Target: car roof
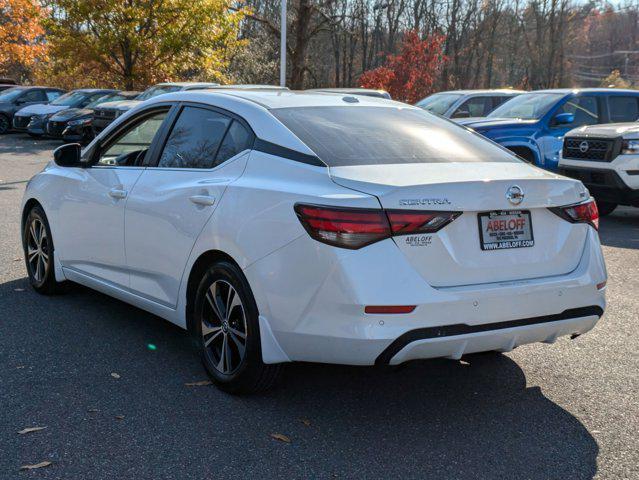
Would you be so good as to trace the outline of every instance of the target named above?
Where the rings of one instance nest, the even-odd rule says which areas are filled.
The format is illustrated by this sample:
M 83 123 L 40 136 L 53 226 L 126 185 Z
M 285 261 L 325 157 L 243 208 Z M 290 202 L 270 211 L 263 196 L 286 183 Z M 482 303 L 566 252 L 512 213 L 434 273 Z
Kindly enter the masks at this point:
M 628 93 L 636 95 L 639 95 L 639 91 L 630 89 L 606 88 L 562 88 L 560 89 L 554 89 L 536 90 L 526 93 L 553 93 L 562 94 L 595 93 Z
M 36 85 L 35 86 L 27 85 L 26 85 L 12 85 L 13 88 L 30 89 L 41 89 L 50 90 L 63 91 L 65 90 L 57 87 L 40 86 Z
M 230 85 L 214 85 L 206 88 L 214 90 L 231 90 L 235 89 L 242 90 L 277 90 L 275 91 L 289 90 L 289 88 L 275 85 L 259 84 L 232 84 Z
M 454 90 L 437 92 L 432 95 L 441 94 L 452 94 L 471 95 L 478 94 L 476 95 L 491 94 L 504 95 L 513 94 L 517 94 L 528 93 L 522 90 L 508 89 L 471 89 L 467 90 Z
M 210 87 L 214 86 L 218 86 L 220 84 L 213 82 L 165 82 L 159 83 L 148 88 L 151 88 L 161 86 L 174 86 L 186 88 Z
M 320 106 L 344 106 L 357 104 L 361 106 L 389 106 L 407 108 L 417 108 L 403 103 L 375 97 L 359 96 L 355 97 L 347 94 L 321 92 L 278 90 L 211 89 L 194 92 L 175 92 L 171 97 L 179 93 L 183 96 L 180 100 L 189 100 L 187 96 L 200 94 L 209 95 L 227 95 L 253 103 L 267 109 Z M 163 98 L 169 98 L 164 94 Z M 212 102 L 215 97 L 211 97 Z

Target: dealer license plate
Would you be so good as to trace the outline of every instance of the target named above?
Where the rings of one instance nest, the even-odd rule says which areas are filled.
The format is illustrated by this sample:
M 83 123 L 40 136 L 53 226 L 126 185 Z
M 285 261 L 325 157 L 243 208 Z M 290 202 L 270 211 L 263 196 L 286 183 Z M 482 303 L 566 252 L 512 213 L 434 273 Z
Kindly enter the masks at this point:
M 478 214 L 480 239 L 480 245 L 483 250 L 494 250 L 529 247 L 534 246 L 534 239 L 530 211 L 519 210 L 517 211 L 495 211 L 482 213 Z

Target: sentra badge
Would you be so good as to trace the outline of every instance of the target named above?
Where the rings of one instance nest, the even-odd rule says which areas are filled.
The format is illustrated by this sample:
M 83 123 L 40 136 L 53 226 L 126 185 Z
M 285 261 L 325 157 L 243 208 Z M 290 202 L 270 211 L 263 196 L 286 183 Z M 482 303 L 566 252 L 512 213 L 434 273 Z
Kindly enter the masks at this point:
M 398 202 L 400 206 L 414 206 L 435 205 L 449 205 L 452 203 L 446 198 L 422 198 L 420 199 L 402 199 Z

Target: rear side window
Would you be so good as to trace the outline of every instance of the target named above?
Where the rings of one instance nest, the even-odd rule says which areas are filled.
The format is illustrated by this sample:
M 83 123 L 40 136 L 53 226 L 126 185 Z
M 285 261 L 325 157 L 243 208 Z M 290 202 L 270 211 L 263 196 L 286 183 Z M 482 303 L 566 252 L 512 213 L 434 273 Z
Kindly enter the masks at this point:
M 639 118 L 639 98 L 632 96 L 610 96 L 608 102 L 611 122 L 636 122 Z
M 215 166 L 217 152 L 231 122 L 230 118 L 211 110 L 194 107 L 185 107 L 180 114 L 172 129 L 159 161 L 158 167 L 169 168 L 198 168 L 207 169 Z
M 495 96 L 497 97 L 492 97 L 492 100 L 493 104 L 492 109 L 494 109 L 498 107 L 507 101 L 513 98 L 513 96 Z
M 328 106 L 324 107 L 304 107 L 273 109 L 271 113 L 300 139 L 328 166 L 343 166 L 385 164 L 474 162 L 520 162 L 513 155 L 475 133 L 452 122 L 417 108 L 408 107 Z
M 231 158 L 241 152 L 251 147 L 252 139 L 253 141 L 252 135 L 241 123 L 234 119 L 226 134 L 222 142 L 217 155 L 214 166 L 216 166 Z

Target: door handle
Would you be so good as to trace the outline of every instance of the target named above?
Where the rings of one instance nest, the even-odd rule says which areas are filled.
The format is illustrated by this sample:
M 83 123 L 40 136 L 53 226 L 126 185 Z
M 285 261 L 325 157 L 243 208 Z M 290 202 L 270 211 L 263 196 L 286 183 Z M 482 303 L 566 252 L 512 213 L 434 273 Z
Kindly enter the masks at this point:
M 211 206 L 215 204 L 215 197 L 210 196 L 206 195 L 195 195 L 188 198 L 193 203 L 197 205 L 207 206 Z
M 123 189 L 114 188 L 110 190 L 109 189 L 108 195 L 115 199 L 121 199 L 126 198 L 127 194 L 127 191 Z

